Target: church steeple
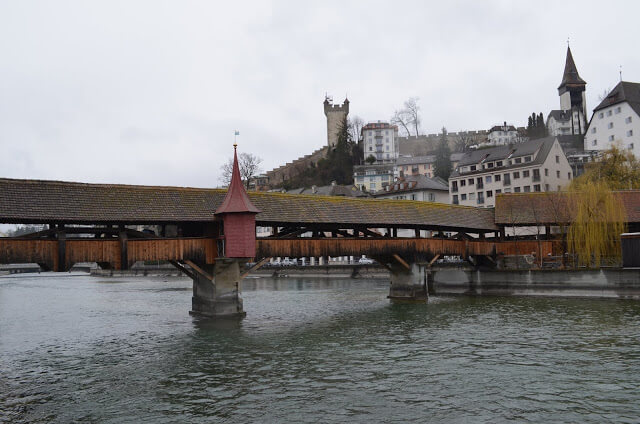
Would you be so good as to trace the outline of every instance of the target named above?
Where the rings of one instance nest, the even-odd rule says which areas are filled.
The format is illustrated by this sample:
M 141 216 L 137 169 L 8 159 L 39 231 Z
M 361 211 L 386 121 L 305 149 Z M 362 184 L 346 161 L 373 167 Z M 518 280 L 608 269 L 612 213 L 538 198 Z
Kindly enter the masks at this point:
M 576 66 L 569 46 L 567 46 L 567 52 L 565 66 L 562 81 L 558 89 L 559 91 L 565 89 L 569 87 L 576 88 L 582 87 L 584 89 L 586 82 L 580 77 Z
M 586 126 L 586 101 L 585 92 L 587 83 L 580 77 L 572 55 L 571 49 L 567 45 L 567 51 L 564 71 L 562 81 L 558 88 L 558 92 L 560 97 L 560 109 L 566 112 L 570 112 L 571 120 L 571 134 L 578 135 L 584 134 Z

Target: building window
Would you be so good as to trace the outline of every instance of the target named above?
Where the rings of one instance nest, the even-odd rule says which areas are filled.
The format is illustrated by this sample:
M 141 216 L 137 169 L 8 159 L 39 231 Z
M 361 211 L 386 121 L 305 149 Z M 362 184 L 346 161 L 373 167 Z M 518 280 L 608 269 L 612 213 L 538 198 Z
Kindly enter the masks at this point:
M 477 180 L 476 187 L 479 189 L 483 188 L 483 181 L 482 177 L 478 177 Z
M 485 178 L 485 182 L 487 183 L 491 183 L 492 181 L 492 177 L 490 176 L 486 176 Z
M 501 193 L 501 189 L 496 189 L 495 192 L 496 195 Z
M 461 194 L 461 200 L 465 201 L 466 199 L 467 201 L 467 195 L 465 194 Z
M 482 192 L 478 192 L 477 195 L 477 204 L 484 204 L 484 193 Z
M 514 189 L 514 193 L 518 193 L 521 192 L 521 188 L 519 187 L 515 187 Z
M 500 182 L 501 180 L 501 175 L 497 174 L 498 175 L 494 175 L 494 181 L 496 182 Z
M 608 129 L 612 129 L 613 127 L 613 122 L 609 122 L 607 127 Z
M 459 204 L 458 197 L 458 195 L 453 195 L 453 202 L 451 202 L 455 205 Z
M 375 182 L 371 182 L 370 185 L 371 190 L 374 191 L 376 190 L 376 184 Z
M 633 150 L 634 148 L 634 143 L 630 143 L 628 147 L 629 150 Z
M 597 130 L 596 126 L 595 128 L 594 126 L 591 131 L 592 134 L 595 134 Z
M 504 176 L 503 183 L 504 186 L 509 185 L 510 185 L 510 174 L 507 173 L 507 174 L 502 175 Z
M 628 130 L 626 134 L 628 137 L 633 136 L 633 130 Z
M 627 123 L 628 124 L 632 122 L 632 117 L 630 116 L 625 119 L 625 123 Z
M 545 176 L 549 176 L 549 172 L 547 171 L 549 171 L 546 167 L 545 170 Z
M 535 169 L 534 168 L 532 177 L 533 181 L 540 181 L 540 171 L 539 169 Z
M 545 184 L 545 191 L 547 191 L 548 193 L 549 189 L 549 184 Z
M 608 110 L 607 112 L 607 116 L 612 116 L 612 110 Z
M 435 200 L 435 194 L 433 193 L 429 193 L 428 195 L 428 199 L 430 202 L 434 202 Z M 415 201 L 415 195 L 412 195 L 412 197 Z
M 503 166 L 503 162 L 502 161 L 498 161 L 496 164 L 497 167 L 499 167 Z
M 556 172 L 557 178 L 560 178 L 560 172 L 558 169 Z
M 461 181 L 460 179 L 460 185 L 461 187 L 466 186 L 466 180 L 462 179 Z
M 474 184 L 474 180 L 475 179 L 472 178 L 468 179 L 468 183 L 469 185 L 473 185 Z
M 509 188 L 505 188 L 504 191 L 504 193 L 511 193 L 511 189 Z
M 525 162 L 531 162 L 532 160 L 532 156 L 526 156 L 524 159 Z
M 559 155 L 556 155 L 555 157 L 556 163 L 559 163 Z
M 526 178 L 530 176 L 530 171 L 528 170 L 524 170 L 523 173 L 523 178 Z
M 453 192 L 457 192 L 458 190 L 458 185 L 457 181 L 452 181 L 451 186 L 451 191 Z
M 614 135 L 610 135 L 608 139 L 610 141 L 614 141 Z
M 615 109 L 615 113 L 617 114 L 621 113 L 621 108 L 620 106 Z
M 523 189 L 524 192 L 530 192 L 530 186 L 524 186 Z
M 471 193 L 468 195 L 468 199 L 471 200 L 475 200 L 475 193 Z
M 520 164 L 522 161 L 522 159 L 520 158 L 515 158 L 515 162 L 516 164 Z
M 486 197 L 489 198 L 493 197 L 493 192 L 491 191 L 487 191 L 486 193 Z
M 476 170 L 476 166 L 475 165 L 471 165 L 470 168 L 471 171 L 475 171 Z
M 597 146 L 597 139 L 594 139 L 592 142 L 592 146 Z
M 414 194 L 411 195 L 411 200 L 416 200 L 416 195 Z M 434 194 L 432 194 L 430 192 L 429 197 L 430 197 Z M 428 200 L 432 201 L 431 199 Z
M 487 164 L 487 168 L 492 168 L 494 167 L 494 163 L 492 162 Z
M 599 119 L 603 119 L 604 115 L 603 112 L 600 112 L 598 116 Z
M 533 186 L 534 192 L 540 192 L 541 190 L 541 186 L 538 184 L 537 184 Z
M 515 179 L 519 179 L 520 177 L 520 172 L 513 172 L 513 177 L 514 181 Z
M 567 179 L 568 177 L 569 181 L 571 178 L 571 174 L 569 171 Z

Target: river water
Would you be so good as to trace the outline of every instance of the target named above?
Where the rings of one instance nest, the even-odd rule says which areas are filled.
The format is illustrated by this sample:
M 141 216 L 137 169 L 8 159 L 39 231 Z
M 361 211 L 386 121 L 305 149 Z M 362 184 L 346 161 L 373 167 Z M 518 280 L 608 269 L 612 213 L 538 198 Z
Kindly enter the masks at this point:
M 383 280 L 247 279 L 244 283 L 244 305 L 248 315 L 242 322 L 199 320 L 188 315 L 191 302 L 191 280 L 179 278 L 104 278 L 53 274 L 36 276 L 0 277 L 0 422 L 23 423 L 193 423 L 230 422 L 284 423 L 529 422 L 640 422 L 640 302 L 538 298 L 491 298 L 433 297 L 427 305 L 390 305 L 386 297 L 389 286 Z

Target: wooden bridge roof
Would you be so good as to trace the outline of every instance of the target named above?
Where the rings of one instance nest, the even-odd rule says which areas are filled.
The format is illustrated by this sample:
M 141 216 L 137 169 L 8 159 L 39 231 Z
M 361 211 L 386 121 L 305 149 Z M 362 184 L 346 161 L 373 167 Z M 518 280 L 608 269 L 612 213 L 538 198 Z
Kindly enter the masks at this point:
M 496 197 L 495 216 L 495 224 L 508 226 L 549 225 L 560 223 L 571 223 L 576 213 L 566 192 L 542 192 L 540 193 L 521 193 L 501 194 Z M 626 212 L 628 223 L 640 223 L 640 190 L 623 190 L 614 192 L 621 200 Z
M 0 223 L 10 223 L 127 224 L 153 224 L 187 222 L 209 222 L 215 220 L 214 212 L 222 203 L 227 190 L 197 188 L 96 184 L 36 180 L 0 179 Z M 414 228 L 428 228 L 477 232 L 496 230 L 493 210 L 405 200 L 400 201 L 317 196 L 293 195 L 279 193 L 251 192 L 249 196 L 254 205 L 262 211 L 255 217 L 259 225 L 284 225 L 291 224 L 306 225 L 323 224 L 332 225 L 339 224 L 354 226 Z

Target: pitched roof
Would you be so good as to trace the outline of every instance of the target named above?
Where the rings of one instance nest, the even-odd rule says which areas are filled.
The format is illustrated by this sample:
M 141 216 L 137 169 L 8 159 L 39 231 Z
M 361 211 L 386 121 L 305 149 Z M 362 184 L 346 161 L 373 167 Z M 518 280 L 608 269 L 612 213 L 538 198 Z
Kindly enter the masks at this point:
M 234 143 L 234 156 L 232 168 L 232 175 L 230 184 L 226 195 L 220 207 L 216 210 L 215 214 L 234 213 L 259 213 L 260 211 L 253 205 L 248 197 L 241 178 L 238 164 L 237 151 L 237 147 Z
M 495 215 L 495 224 L 500 225 L 524 225 L 568 223 L 574 219 L 574 211 L 571 206 L 568 194 L 564 192 L 544 192 L 542 193 L 521 193 L 501 194 L 496 196 Z M 628 223 L 640 223 L 640 190 L 624 190 L 615 192 L 621 199 L 626 211 Z
M 133 224 L 154 224 L 184 222 L 210 222 L 215 220 L 214 212 L 222 203 L 227 191 L 219 189 L 99 184 L 34 180 L 0 179 L 0 223 L 41 223 L 92 224 L 120 223 Z M 306 225 L 321 224 L 348 224 L 372 227 L 438 228 L 470 231 L 494 231 L 493 210 L 416 201 L 399 201 L 320 196 L 297 195 L 263 192 L 252 192 L 248 194 L 251 201 L 261 212 L 256 215 L 257 225 L 298 224 Z
M 565 67 L 563 75 L 562 81 L 558 89 L 560 89 L 566 86 L 583 86 L 587 83 L 579 76 L 577 68 L 573 59 L 570 47 L 567 47 L 567 53 Z
M 409 157 L 405 156 L 401 156 L 396 159 L 396 165 L 404 165 L 423 164 L 434 163 L 436 159 L 436 155 L 428 155 L 424 156 L 413 156 Z
M 458 167 L 477 164 L 483 162 L 487 162 L 499 160 L 504 160 L 510 157 L 514 158 L 532 155 L 539 152 L 531 162 L 524 162 L 518 165 L 513 165 L 510 167 L 529 166 L 543 163 L 552 147 L 556 137 L 548 137 L 510 145 L 505 145 L 489 148 L 479 149 L 466 153 L 462 159 L 458 162 Z M 461 174 L 456 170 L 450 176 L 456 177 Z M 478 172 L 486 172 L 486 170 L 478 170 Z
M 570 111 L 560 110 L 551 110 L 549 114 L 548 113 L 547 121 L 551 118 L 559 122 L 566 122 L 571 120 L 571 113 Z
M 293 189 L 287 191 L 288 194 L 296 194 L 317 195 L 334 196 L 357 197 L 368 197 L 370 196 L 353 185 L 344 185 L 333 184 L 329 185 L 316 187 L 305 187 Z
M 599 110 L 603 109 L 618 103 L 627 102 L 640 117 L 640 83 L 636 83 L 621 81 L 613 88 L 606 98 L 602 100 L 600 104 L 594 109 L 594 113 Z
M 386 187 L 385 190 L 378 191 L 374 196 L 375 197 L 386 195 L 390 193 L 402 193 L 426 190 L 434 190 L 445 191 L 448 193 L 449 189 L 448 184 L 440 178 L 430 178 L 423 175 L 411 175 L 413 176 L 408 176 L 401 180 L 395 182 Z

